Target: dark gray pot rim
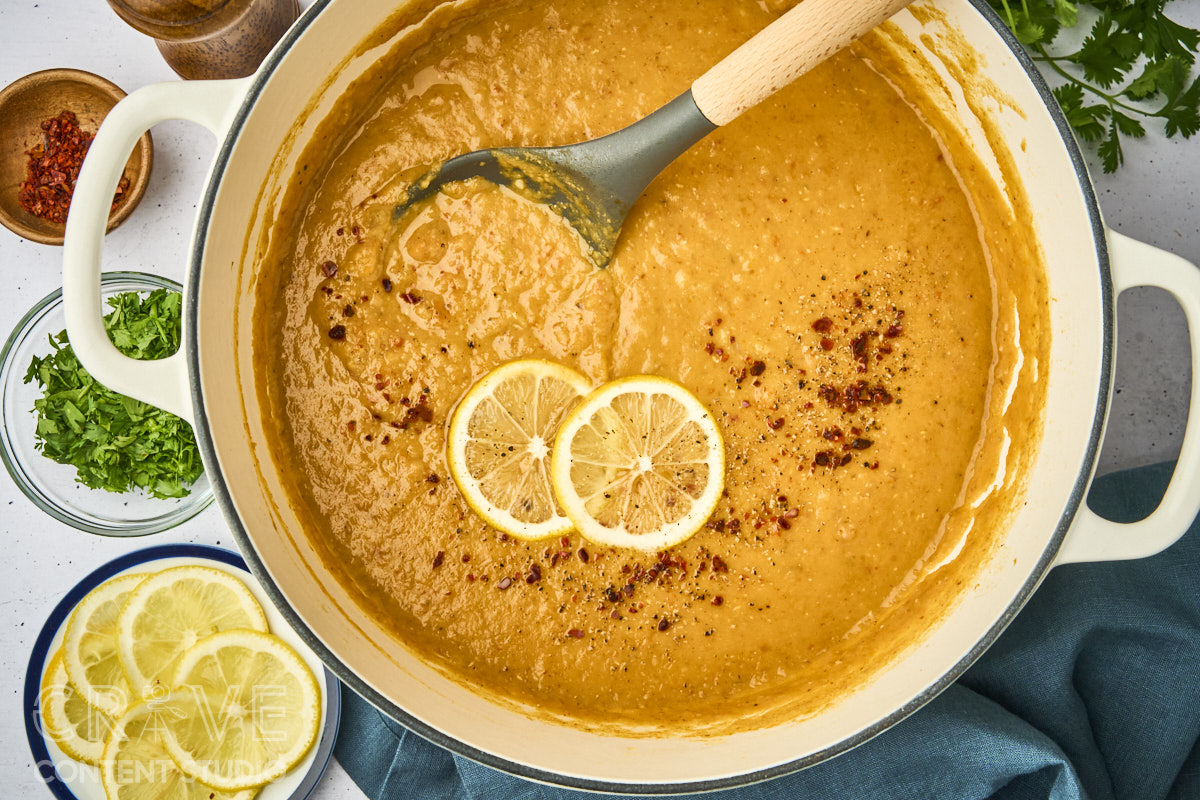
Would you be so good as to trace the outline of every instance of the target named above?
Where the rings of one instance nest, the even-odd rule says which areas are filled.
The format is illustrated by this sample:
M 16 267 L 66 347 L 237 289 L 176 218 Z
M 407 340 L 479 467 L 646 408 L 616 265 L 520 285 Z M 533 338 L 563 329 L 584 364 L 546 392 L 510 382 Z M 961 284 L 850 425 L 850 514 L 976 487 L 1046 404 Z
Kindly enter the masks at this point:
M 1101 376 L 1094 418 L 1081 472 L 1076 478 L 1066 506 L 1042 555 L 1009 608 L 963 658 L 919 696 L 871 726 L 823 750 L 772 767 L 718 779 L 664 783 L 622 783 L 567 776 L 539 769 L 472 748 L 409 714 L 369 686 L 334 655 L 291 607 L 257 554 L 234 508 L 229 488 L 220 472 L 199 380 L 198 302 L 194 291 L 186 299 L 186 351 L 198 443 L 218 504 L 250 569 L 291 626 L 343 683 L 390 717 L 427 740 L 465 758 L 524 779 L 575 789 L 607 793 L 657 795 L 703 792 L 738 787 L 790 774 L 838 755 L 862 744 L 916 711 L 954 682 L 986 651 L 1026 603 L 1050 567 L 1087 492 L 1092 468 L 1098 455 L 1109 396 L 1113 358 L 1114 300 L 1104 225 L 1083 157 L 1069 126 L 1042 75 L 1006 25 L 985 0 L 969 1 L 997 32 L 1020 63 L 1050 113 L 1068 154 L 1087 208 L 1098 263 L 1101 288 L 1103 334 Z M 188 270 L 188 286 L 198 286 L 203 259 L 202 243 L 206 241 L 217 191 L 224 177 L 233 145 L 269 78 L 295 42 L 334 0 L 316 0 L 262 64 L 219 150 L 199 210 Z

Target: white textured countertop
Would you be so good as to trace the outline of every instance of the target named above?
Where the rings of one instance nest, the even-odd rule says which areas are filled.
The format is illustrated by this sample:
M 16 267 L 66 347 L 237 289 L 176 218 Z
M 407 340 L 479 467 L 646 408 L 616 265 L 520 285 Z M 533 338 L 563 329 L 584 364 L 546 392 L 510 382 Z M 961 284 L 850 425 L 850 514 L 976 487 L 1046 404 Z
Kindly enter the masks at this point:
M 0 790 L 4 797 L 46 797 L 25 742 L 20 696 L 29 652 L 41 624 L 59 598 L 95 566 L 150 543 L 195 542 L 235 547 L 215 506 L 184 525 L 150 539 L 118 540 L 86 535 L 44 516 L 4 475 L 0 479 L 0 536 L 4 552 L 0 565 Z M 1139 288 L 1121 296 L 1118 307 L 1117 388 L 1099 469 L 1104 472 L 1172 458 L 1182 435 L 1190 379 L 1186 327 L 1181 311 L 1164 292 Z M 176 79 L 150 40 L 122 23 L 102 0 L 0 0 L 0 87 L 30 72 L 51 67 L 74 67 L 98 73 L 129 91 L 149 83 Z M 1094 169 L 1095 185 L 1106 220 L 1115 229 L 1200 263 L 1200 139 L 1168 141 L 1153 132 L 1143 141 L 1125 143 L 1127 165 L 1113 177 Z M 150 187 L 136 212 L 105 240 L 103 269 L 154 272 L 182 280 L 195 209 L 214 146 L 209 133 L 177 121 L 154 128 L 155 162 Z M 5 288 L 0 310 L 0 334 L 6 335 L 30 306 L 61 284 L 61 250 L 25 241 L 0 228 L 0 281 Z M 363 796 L 335 762 L 313 797 L 321 800 Z M 1167 10 L 1183 23 L 1200 28 L 1200 0 L 1176 0 Z

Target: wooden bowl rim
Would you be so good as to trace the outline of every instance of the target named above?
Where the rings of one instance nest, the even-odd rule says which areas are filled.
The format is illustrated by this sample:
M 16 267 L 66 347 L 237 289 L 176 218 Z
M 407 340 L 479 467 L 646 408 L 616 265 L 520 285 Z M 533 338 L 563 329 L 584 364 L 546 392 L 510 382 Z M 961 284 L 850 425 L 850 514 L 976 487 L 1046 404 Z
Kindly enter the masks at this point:
M 64 82 L 75 82 L 99 89 L 113 101 L 108 110 L 126 96 L 126 92 L 110 80 L 90 72 L 72 68 L 50 68 L 31 73 L 19 78 L 0 90 L 0 113 L 13 98 L 24 94 L 41 90 L 45 87 Z M 131 182 L 124 201 L 109 215 L 106 232 L 112 231 L 128 217 L 140 202 L 148 185 L 153 161 L 153 147 L 151 135 L 148 130 L 138 141 L 136 150 L 141 156 L 141 167 L 134 175 L 130 176 Z M 66 224 L 49 223 L 62 231 L 56 234 L 48 234 L 32 227 L 0 206 L 0 224 L 25 239 L 42 244 L 62 246 Z

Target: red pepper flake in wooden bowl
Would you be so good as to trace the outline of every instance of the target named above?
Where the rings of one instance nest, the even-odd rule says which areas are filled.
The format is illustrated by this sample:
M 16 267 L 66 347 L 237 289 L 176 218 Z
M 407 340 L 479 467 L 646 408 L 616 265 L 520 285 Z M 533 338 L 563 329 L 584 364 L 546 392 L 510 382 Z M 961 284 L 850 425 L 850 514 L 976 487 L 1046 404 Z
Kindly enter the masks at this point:
M 94 135 L 79 128 L 75 112 L 63 110 L 59 115 L 41 122 L 40 127 L 43 132 L 43 142 L 26 152 L 28 159 L 25 180 L 19 185 L 18 202 L 30 214 L 55 223 L 65 223 L 80 169 Z M 110 207 L 115 210 L 130 187 L 130 180 L 122 175 Z

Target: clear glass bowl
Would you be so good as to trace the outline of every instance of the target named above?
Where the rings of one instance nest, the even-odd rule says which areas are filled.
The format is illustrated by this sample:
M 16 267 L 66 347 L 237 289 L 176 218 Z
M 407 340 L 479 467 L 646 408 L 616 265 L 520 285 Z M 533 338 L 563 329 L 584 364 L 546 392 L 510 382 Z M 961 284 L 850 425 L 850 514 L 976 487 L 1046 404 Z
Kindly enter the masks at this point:
M 16 484 L 34 504 L 58 520 L 89 533 L 110 536 L 138 536 L 166 530 L 194 516 L 214 500 L 207 474 L 202 474 L 184 498 L 158 499 L 141 490 L 119 494 L 78 484 L 74 466 L 59 464 L 42 455 L 35 447 L 35 424 L 34 402 L 42 394 L 37 382 L 23 383 L 32 358 L 50 353 L 49 337 L 65 329 L 61 288 L 40 301 L 23 317 L 9 337 L 0 356 L 0 401 L 3 405 L 0 432 L 0 456 Z M 180 285 L 163 277 L 131 272 L 113 272 L 102 275 L 101 293 L 104 298 L 130 291 L 146 293 L 159 288 L 180 292 Z

